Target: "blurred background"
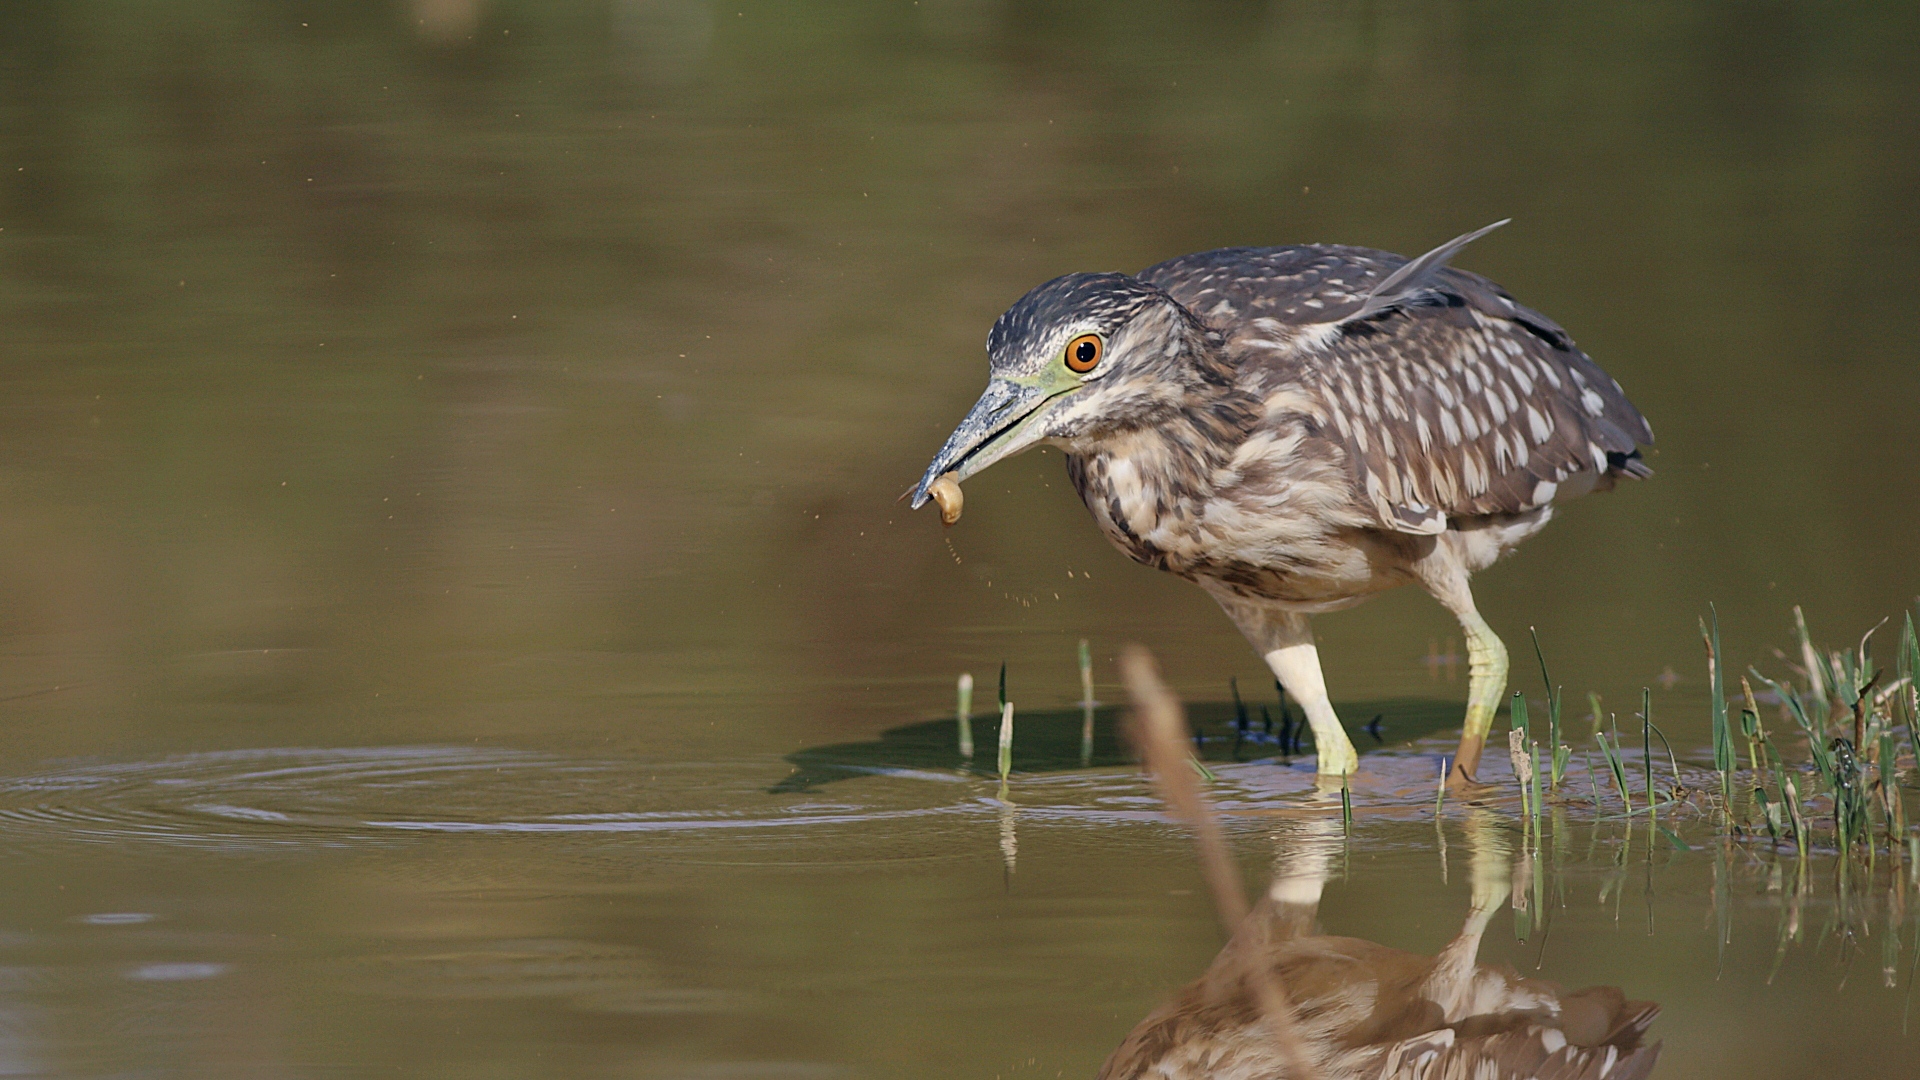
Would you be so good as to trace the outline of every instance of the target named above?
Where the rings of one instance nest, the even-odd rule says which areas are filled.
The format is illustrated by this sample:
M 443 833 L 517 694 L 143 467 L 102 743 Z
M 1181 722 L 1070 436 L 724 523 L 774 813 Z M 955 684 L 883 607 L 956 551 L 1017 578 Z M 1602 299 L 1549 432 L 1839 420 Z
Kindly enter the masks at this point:
M 1786 643 L 1791 604 L 1838 641 L 1911 603 L 1920 512 L 1919 329 L 1903 312 L 1920 268 L 1913 11 L 1693 5 L 1012 4 L 977 0 L 719 7 L 693 0 L 531 4 L 420 0 L 414 3 L 30 4 L 0 21 L 0 301 L 7 423 L 0 430 L 0 670 L 14 755 L 228 739 L 289 710 L 321 741 L 337 721 L 386 737 L 576 733 L 644 748 L 673 716 L 766 712 L 711 734 L 716 745 L 777 746 L 943 702 L 955 669 L 1010 658 L 1023 698 L 1074 697 L 1073 640 L 1146 640 L 1193 687 L 1260 675 L 1259 661 L 1198 589 L 1125 562 L 1098 537 L 1049 453 L 998 468 L 973 485 L 966 522 L 951 532 L 895 503 L 984 384 L 984 332 L 1031 285 L 1072 269 L 1125 269 L 1216 246 L 1329 240 L 1413 253 L 1499 216 L 1516 222 L 1461 258 L 1561 322 L 1628 390 L 1656 427 L 1655 481 L 1569 505 L 1551 530 L 1476 584 L 1494 624 L 1513 639 L 1535 624 L 1572 686 L 1628 692 L 1672 665 L 1696 675 L 1696 617 L 1716 602 L 1736 656 Z M 1318 622 L 1336 694 L 1422 687 L 1430 644 L 1455 630 L 1436 605 L 1408 593 Z
M 1475 582 L 1482 609 L 1515 649 L 1515 685 L 1535 693 L 1525 627 L 1536 626 L 1560 681 L 1623 705 L 1646 684 L 1679 743 L 1705 739 L 1698 619 L 1715 603 L 1733 663 L 1773 663 L 1799 603 L 1820 640 L 1848 643 L 1920 592 L 1920 326 L 1910 313 L 1920 275 L 1919 11 L 1913 5 L 1059 2 L 711 3 L 700 0 L 42 2 L 0 8 L 0 751 L 16 778 L 267 749 L 449 746 L 653 766 L 726 765 L 722 810 L 752 814 L 790 751 L 940 714 L 962 669 L 988 680 L 1003 659 L 1015 701 L 1049 708 L 1079 697 L 1074 644 L 1090 638 L 1104 695 L 1120 643 L 1147 642 L 1189 697 L 1267 685 L 1259 661 L 1199 589 L 1127 562 L 1097 535 L 1051 451 L 1003 464 L 969 485 L 966 519 L 951 530 L 897 502 L 984 384 L 987 327 L 1032 285 L 1070 270 L 1128 270 L 1210 247 L 1335 241 L 1413 254 L 1496 218 L 1515 220 L 1457 259 L 1560 322 L 1627 390 L 1655 427 L 1654 479 L 1567 505 L 1548 531 Z M 61 960 L 89 904 L 225 922 L 253 905 L 362 895 L 363 932 L 412 894 L 384 877 L 352 894 L 339 863 L 148 862 L 118 818 L 36 840 L 0 911 Z M 1424 596 L 1399 592 L 1316 623 L 1334 697 L 1465 696 L 1428 659 L 1457 649 L 1453 621 Z M 692 950 L 716 907 L 764 886 L 689 877 L 628 930 Z M 95 1016 L 82 1071 L 153 1064 Z M 524 851 L 455 886 L 560 873 Z M 212 859 L 216 829 L 181 817 L 153 830 Z M 216 1030 L 173 1063 L 212 1069 L 238 1036 Z M 506 1075 L 539 1071 L 523 1048 L 488 1052 Z M 575 1058 L 559 1075 L 654 1068 Z M 1129 991 L 1146 1004 L 1183 970 L 1175 965 Z M 535 784 L 497 798 L 536 809 L 553 791 Z M 625 807 L 626 781 L 606 780 L 594 809 Z M 1130 1019 L 1101 1028 L 1066 1025 L 1109 1047 Z M 114 814 L 163 813 L 141 793 Z M 21 1049 L 19 1071 L 63 1069 Z

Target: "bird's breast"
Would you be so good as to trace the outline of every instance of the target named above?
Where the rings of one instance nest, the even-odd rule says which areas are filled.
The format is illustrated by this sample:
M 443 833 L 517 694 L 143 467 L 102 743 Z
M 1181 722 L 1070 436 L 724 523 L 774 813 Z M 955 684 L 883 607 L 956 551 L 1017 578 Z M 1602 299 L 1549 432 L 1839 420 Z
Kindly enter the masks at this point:
M 1069 476 L 1101 530 L 1119 548 L 1137 562 L 1179 572 L 1198 553 L 1195 518 L 1197 506 L 1204 497 L 1197 471 L 1180 467 L 1169 459 L 1162 446 L 1143 440 L 1127 440 L 1128 444 L 1087 455 L 1073 455 L 1068 458 Z
M 1322 606 L 1359 597 L 1400 582 L 1381 579 L 1381 560 L 1370 550 L 1337 461 L 1323 458 L 1296 429 L 1258 429 L 1238 442 L 1206 453 L 1175 436 L 1151 430 L 1111 439 L 1094 451 L 1068 455 L 1069 475 L 1102 532 L 1133 560 L 1199 581 L 1215 583 L 1238 595 Z

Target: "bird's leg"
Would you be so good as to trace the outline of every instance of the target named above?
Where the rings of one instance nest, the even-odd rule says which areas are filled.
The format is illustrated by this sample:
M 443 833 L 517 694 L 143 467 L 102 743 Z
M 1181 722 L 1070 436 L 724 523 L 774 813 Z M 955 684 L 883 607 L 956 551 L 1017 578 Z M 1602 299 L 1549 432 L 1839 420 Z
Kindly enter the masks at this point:
M 1476 775 L 1483 747 L 1507 685 L 1508 655 L 1505 646 L 1477 611 L 1468 583 L 1468 575 L 1457 550 L 1444 539 L 1413 567 L 1426 589 L 1458 618 L 1466 636 L 1469 664 L 1469 695 L 1463 733 L 1446 783 L 1457 792 L 1477 785 Z
M 1484 744 L 1505 691 L 1508 671 L 1508 653 L 1503 643 L 1477 611 L 1470 609 L 1458 615 L 1467 639 L 1470 678 L 1468 705 L 1463 733 L 1448 780 L 1449 786 L 1457 788 L 1476 782 L 1475 776 Z
M 1357 755 L 1330 702 L 1306 614 L 1217 592 L 1215 597 L 1266 662 L 1283 688 L 1299 703 L 1314 734 L 1319 772 L 1323 774 L 1348 774 L 1357 770 Z

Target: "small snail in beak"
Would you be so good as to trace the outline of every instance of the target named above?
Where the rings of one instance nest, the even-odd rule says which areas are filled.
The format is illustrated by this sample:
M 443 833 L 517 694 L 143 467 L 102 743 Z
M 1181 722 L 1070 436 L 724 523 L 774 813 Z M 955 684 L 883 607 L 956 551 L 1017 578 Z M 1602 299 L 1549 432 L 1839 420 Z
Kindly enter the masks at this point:
M 954 473 L 949 472 L 938 477 L 927 489 L 927 493 L 938 505 L 942 522 L 947 526 L 952 526 L 960 519 L 963 507 L 963 494 Z

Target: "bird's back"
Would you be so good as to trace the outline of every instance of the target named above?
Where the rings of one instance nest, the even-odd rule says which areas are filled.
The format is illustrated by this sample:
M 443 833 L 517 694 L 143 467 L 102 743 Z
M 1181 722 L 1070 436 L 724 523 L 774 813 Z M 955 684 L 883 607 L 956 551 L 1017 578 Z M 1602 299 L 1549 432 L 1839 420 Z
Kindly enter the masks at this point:
M 1340 318 L 1357 310 L 1371 286 L 1407 260 L 1391 253 L 1352 246 L 1311 244 L 1270 247 L 1236 247 L 1196 253 L 1161 262 L 1139 273 L 1139 278 L 1167 292 L 1196 315 L 1217 328 L 1229 329 L 1259 317 L 1296 325 L 1306 325 Z
M 1524 513 L 1599 482 L 1647 474 L 1637 447 L 1653 440 L 1650 428 L 1615 381 L 1578 349 L 1563 329 L 1480 275 L 1438 266 L 1405 283 L 1391 280 L 1409 260 L 1383 251 L 1334 245 L 1223 249 L 1184 256 L 1147 268 L 1138 277 L 1168 293 L 1221 336 L 1242 388 L 1266 400 L 1269 416 L 1303 417 L 1315 435 L 1338 443 L 1356 497 L 1386 530 L 1424 534 L 1439 532 L 1454 518 Z M 1402 290 L 1383 302 L 1382 286 Z

